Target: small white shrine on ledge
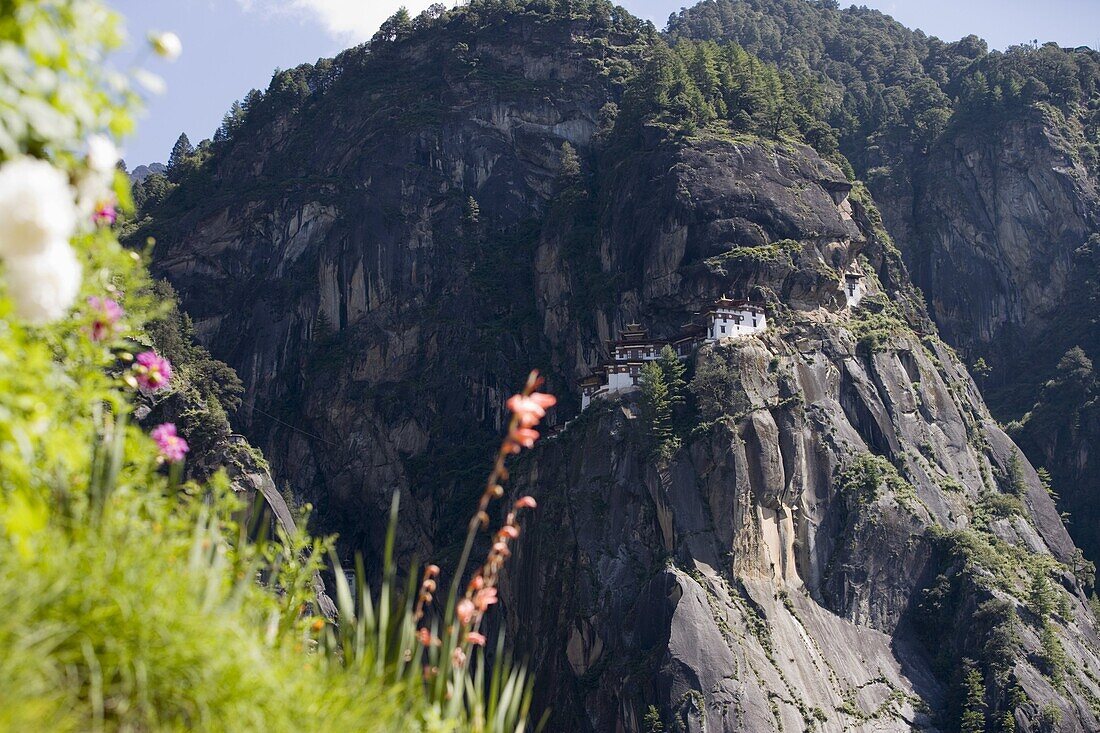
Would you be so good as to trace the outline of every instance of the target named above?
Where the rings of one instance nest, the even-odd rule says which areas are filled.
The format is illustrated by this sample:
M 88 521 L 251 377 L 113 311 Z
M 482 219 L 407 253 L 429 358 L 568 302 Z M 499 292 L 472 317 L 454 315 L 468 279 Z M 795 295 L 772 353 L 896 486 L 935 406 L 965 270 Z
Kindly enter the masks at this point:
M 866 291 L 863 271 L 854 263 L 844 275 L 841 283 L 840 288 L 844 293 L 846 300 L 847 306 L 851 308 L 858 306 Z

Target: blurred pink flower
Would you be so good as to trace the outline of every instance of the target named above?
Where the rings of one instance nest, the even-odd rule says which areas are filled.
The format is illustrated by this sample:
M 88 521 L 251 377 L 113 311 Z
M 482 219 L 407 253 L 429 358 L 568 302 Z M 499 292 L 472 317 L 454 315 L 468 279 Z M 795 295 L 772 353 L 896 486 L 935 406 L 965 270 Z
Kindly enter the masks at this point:
M 478 590 L 474 597 L 474 605 L 479 612 L 484 613 L 489 607 L 497 602 L 497 590 L 494 586 Z
M 417 638 L 420 644 L 426 648 L 431 646 L 432 642 L 432 636 L 428 629 L 421 627 L 417 632 Z
M 546 409 L 556 404 L 557 400 L 553 395 L 535 392 L 529 396 L 518 394 L 511 397 L 506 404 L 507 408 L 519 418 L 520 425 L 525 428 L 533 428 L 546 414 Z
M 461 624 L 466 625 L 470 623 L 476 610 L 474 603 L 467 598 L 463 598 L 457 603 L 456 610 L 456 616 Z
M 466 637 L 466 640 L 473 645 L 481 646 L 485 646 L 487 639 L 483 634 L 476 632 L 469 632 Z
M 136 380 L 143 391 L 154 392 L 165 388 L 171 380 L 173 373 L 170 362 L 152 351 L 146 351 L 137 355 L 134 367 Z
M 176 426 L 172 423 L 164 423 L 154 428 L 151 432 L 151 436 L 156 443 L 161 454 L 165 459 L 171 462 L 181 462 L 189 450 L 186 440 L 178 436 Z
M 112 203 L 104 201 L 97 205 L 92 217 L 93 223 L 99 226 L 111 226 L 117 221 L 117 211 Z
M 509 435 L 510 440 L 517 445 L 526 448 L 533 448 L 535 441 L 539 438 L 539 434 L 535 429 L 524 427 L 516 427 Z
M 91 340 L 98 342 L 104 340 L 112 334 L 114 326 L 124 313 L 123 308 L 113 299 L 96 296 L 90 296 L 87 302 L 95 317 L 90 330 Z

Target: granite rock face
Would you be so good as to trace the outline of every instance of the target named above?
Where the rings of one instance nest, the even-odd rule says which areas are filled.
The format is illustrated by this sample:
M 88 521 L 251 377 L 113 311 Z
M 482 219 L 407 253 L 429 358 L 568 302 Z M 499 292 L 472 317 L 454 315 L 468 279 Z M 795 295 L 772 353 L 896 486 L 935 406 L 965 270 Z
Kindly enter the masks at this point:
M 508 390 L 547 349 L 536 322 L 530 259 L 539 234 L 538 218 L 552 195 L 563 142 L 586 149 L 595 131 L 598 113 L 614 91 L 599 76 L 600 55 L 586 48 L 586 27 L 519 19 L 503 32 L 459 39 L 442 36 L 404 45 L 356 72 L 346 73 L 308 109 L 281 114 L 217 159 L 210 186 L 219 192 L 176 214 L 172 226 L 159 233 L 155 269 L 175 284 L 201 338 L 240 373 L 249 397 L 239 419 L 242 430 L 264 448 L 279 479 L 316 506 L 322 529 L 339 532 L 350 547 L 370 550 L 382 534 L 390 492 L 415 486 L 421 489 L 404 507 L 417 515 L 404 535 L 436 532 L 466 506 L 465 495 L 448 502 L 457 482 L 437 469 L 436 459 L 467 455 L 474 464 L 488 452 Z
M 1096 181 L 1077 155 L 1073 121 L 1058 121 L 1039 109 L 1029 109 L 1021 116 L 990 124 L 988 129 L 961 128 L 947 133 L 909 173 L 907 181 L 895 186 L 886 181 L 871 184 L 890 230 L 905 254 L 915 281 L 927 294 L 931 312 L 945 339 L 970 353 L 985 356 L 997 365 L 1011 365 L 1013 354 L 1031 350 L 1068 316 L 1064 310 L 1076 252 L 1099 229 L 1100 201 Z
M 873 355 L 861 353 L 844 324 L 799 318 L 785 331 L 706 349 L 698 358 L 727 362 L 742 410 L 693 439 L 665 466 L 644 451 L 637 406 L 631 400 L 595 406 L 536 454 L 518 481 L 548 508 L 522 545 L 509 588 L 509 621 L 541 662 L 538 677 L 571 697 L 554 699 L 560 730 L 644 730 L 640 720 L 651 705 L 672 730 L 950 730 L 943 717 L 953 690 L 936 668 L 944 648 L 968 650 L 975 609 L 989 599 L 1005 600 L 1025 619 L 1028 607 L 999 588 L 968 587 L 957 600 L 958 625 L 929 632 L 922 624 L 927 590 L 941 573 L 954 577 L 970 572 L 943 557 L 943 537 L 973 532 L 973 511 L 1016 450 L 981 406 L 976 388 L 950 354 L 910 336 Z M 1093 684 L 1082 676 L 1080 690 L 1060 694 L 1027 660 L 1038 653 L 1037 639 L 1024 633 L 1012 672 L 1035 709 L 1016 709 L 1017 730 L 1040 730 L 1036 708 L 1056 699 L 1070 730 L 1090 730 L 1099 724 L 1089 704 Z M 1000 521 L 994 530 L 1000 542 L 1067 561 L 1074 548 L 1035 472 L 1027 470 L 1026 515 Z M 907 479 L 900 490 L 882 490 L 861 498 L 837 478 L 851 462 L 869 454 L 886 456 Z M 1096 631 L 1079 588 L 1073 591 L 1067 623 L 1083 668 L 1096 669 Z
M 615 68 L 642 53 L 645 35 L 608 32 L 582 20 L 546 20 L 529 13 L 477 34 L 424 33 L 345 67 L 308 105 L 280 114 L 215 156 L 199 182 L 184 182 L 155 220 L 155 269 L 173 282 L 206 347 L 237 370 L 248 391 L 237 425 L 268 456 L 275 480 L 317 506 L 318 529 L 339 532 L 345 552 L 378 550 L 392 491 L 404 492 L 403 550 L 445 559 L 468 514 L 509 393 L 531 366 L 543 366 L 562 402 L 552 420 L 561 430 L 517 467 L 512 488 L 533 493 L 541 504 L 507 576 L 502 602 L 509 635 L 538 670 L 540 704 L 552 709 L 552 730 L 798 730 L 952 730 L 960 719 L 962 673 L 976 666 L 989 712 L 1014 716 L 1017 731 L 1040 731 L 1055 714 L 1063 731 L 1096 730 L 1100 672 L 1095 624 L 1071 569 L 1075 548 L 1033 468 L 1022 460 L 1016 480 L 1007 479 L 1017 449 L 992 420 L 967 370 L 939 340 L 897 251 L 885 240 L 868 194 L 807 146 L 726 134 L 675 138 L 655 126 L 629 151 L 610 151 L 602 121 L 623 90 Z M 692 427 L 670 460 L 652 457 L 635 395 L 597 404 L 580 416 L 573 383 L 606 356 L 606 341 L 637 320 L 658 337 L 674 336 L 694 312 L 725 293 L 766 302 L 772 327 L 764 336 L 704 347 L 693 363 L 712 362 L 727 376 L 718 418 Z M 867 305 L 848 310 L 839 289 L 842 273 L 857 262 L 868 275 Z M 1053 583 L 1059 611 L 1039 618 L 1023 599 L 1035 573 Z M 579 150 L 585 183 L 563 183 L 558 171 L 566 141 Z M 1062 667 L 1050 664 L 1050 632 L 1063 652 Z
M 1026 421 L 1018 436 L 1032 461 L 1051 471 L 1062 508 L 1075 518 L 1070 528 L 1090 559 L 1096 560 L 1100 551 L 1100 518 L 1095 507 L 1100 485 L 1100 470 L 1090 456 L 1090 446 L 1100 437 L 1093 414 L 1095 401 L 1088 388 L 1056 405 L 1045 404 L 1044 383 L 1059 378 L 1058 361 L 1069 349 L 1082 346 L 1093 359 L 1100 335 L 1094 313 L 1100 202 L 1096 173 L 1081 161 L 1083 140 L 1080 121 L 1034 107 L 1008 119 L 989 122 L 985 127 L 952 129 L 924 156 L 913 156 L 906 174 L 869 183 L 917 283 L 926 294 L 930 312 L 947 342 L 959 348 L 971 364 L 982 358 L 992 371 L 981 383 L 998 417 L 1005 421 L 1023 419 L 1029 411 L 1057 411 L 1063 415 L 1057 426 Z

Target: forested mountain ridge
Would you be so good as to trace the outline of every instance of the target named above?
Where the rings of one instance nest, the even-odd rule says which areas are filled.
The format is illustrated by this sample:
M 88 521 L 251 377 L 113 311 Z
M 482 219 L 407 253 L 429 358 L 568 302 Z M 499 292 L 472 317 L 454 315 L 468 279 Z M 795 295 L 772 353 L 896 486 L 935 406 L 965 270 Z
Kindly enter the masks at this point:
M 177 145 L 166 177 L 147 179 L 135 242 L 155 235 L 154 268 L 174 283 L 203 343 L 240 373 L 246 393 L 235 423 L 269 456 L 276 479 L 316 506 L 318 529 L 340 531 L 344 551 L 377 552 L 390 491 L 405 493 L 407 550 L 446 561 L 455 549 L 455 507 L 467 505 L 508 391 L 530 366 L 542 366 L 562 400 L 553 419 L 562 430 L 515 469 L 509 489 L 532 492 L 544 513 L 522 542 L 502 593 L 508 632 L 538 672 L 538 704 L 551 710 L 551 730 L 1059 730 L 1086 731 L 1100 726 L 1100 640 L 1086 598 L 1092 582 L 1038 475 L 990 415 L 965 367 L 941 340 L 873 201 L 842 154 L 858 135 L 831 117 L 837 89 L 803 69 L 778 70 L 737 44 L 669 38 L 606 2 L 546 2 L 483 2 L 391 18 L 373 42 L 328 61 L 283 72 L 229 113 L 215 140 Z M 727 293 L 766 303 L 771 329 L 762 336 L 702 348 L 685 375 L 668 366 L 664 406 L 655 388 L 578 412 L 574 380 L 587 375 L 628 323 L 641 322 L 657 337 L 673 337 L 693 314 Z M 847 308 L 839 283 L 858 264 L 871 291 L 856 309 Z
M 994 53 L 974 35 L 950 44 L 910 30 L 876 11 L 795 0 L 708 0 L 669 18 L 671 38 L 734 39 L 750 51 L 797 74 L 808 74 L 829 89 L 824 117 L 839 131 L 840 147 L 873 193 L 945 339 L 977 365 L 983 390 L 998 417 L 1012 428 L 1032 460 L 1050 471 L 1075 536 L 1093 560 L 1100 554 L 1100 519 L 1095 498 L 1100 490 L 1100 468 L 1088 448 L 1098 440 L 1092 360 L 1099 355 L 1097 235 L 1100 231 L 1100 163 L 1100 55 L 1088 48 L 1064 49 L 1054 44 L 1024 44 Z

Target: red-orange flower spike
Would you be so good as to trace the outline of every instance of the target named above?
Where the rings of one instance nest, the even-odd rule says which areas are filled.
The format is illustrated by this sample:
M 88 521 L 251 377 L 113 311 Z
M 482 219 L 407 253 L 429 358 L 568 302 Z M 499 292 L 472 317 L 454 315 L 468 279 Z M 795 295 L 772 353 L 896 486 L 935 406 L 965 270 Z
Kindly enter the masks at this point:
M 537 502 L 532 496 L 525 496 L 517 500 L 514 505 L 516 509 L 522 509 L 524 508 L 533 509 L 537 508 Z
M 476 632 L 469 632 L 466 637 L 467 642 L 471 643 L 471 644 L 484 647 L 487 640 L 483 634 Z
M 522 426 L 527 428 L 534 427 L 546 414 L 546 409 L 556 404 L 556 398 L 549 394 L 535 393 L 529 396 L 521 395 L 515 395 L 508 400 L 506 405 L 509 410 L 514 413 Z
M 533 392 L 528 399 L 530 399 L 545 409 L 552 407 L 557 404 L 557 398 L 553 395 L 545 393 Z
M 518 427 L 510 432 L 509 437 L 513 442 L 521 446 L 529 449 L 533 447 L 536 441 L 539 437 L 539 433 L 533 429 L 524 427 Z

